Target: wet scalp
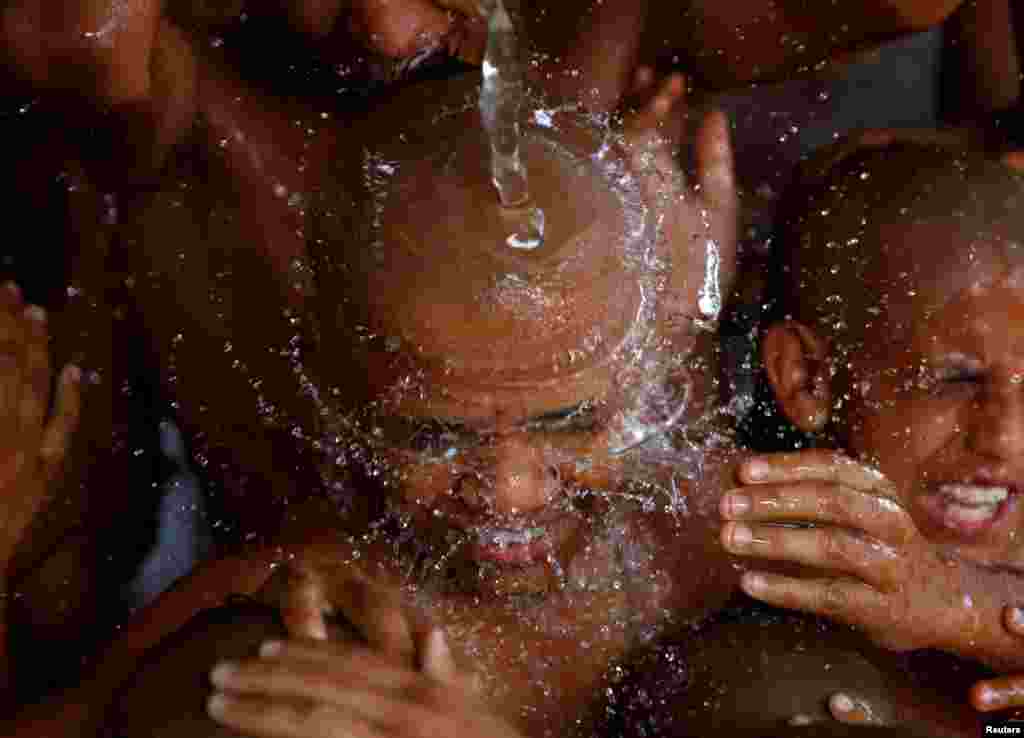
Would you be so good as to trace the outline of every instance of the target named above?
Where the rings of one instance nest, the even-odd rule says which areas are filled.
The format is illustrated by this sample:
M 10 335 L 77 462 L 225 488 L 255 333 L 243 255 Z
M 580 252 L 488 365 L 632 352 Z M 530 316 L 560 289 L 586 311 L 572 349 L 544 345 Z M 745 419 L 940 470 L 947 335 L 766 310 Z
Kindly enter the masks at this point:
M 923 273 L 954 269 L 978 258 L 1001 260 L 1008 269 L 1024 262 L 1024 177 L 985 152 L 966 146 L 963 141 L 934 135 L 924 140 L 895 140 L 879 145 L 861 140 L 833 146 L 807 163 L 782 205 L 781 250 L 774 276 L 777 319 L 792 317 L 829 335 L 868 323 L 891 294 L 911 295 Z M 924 224 L 939 225 L 950 235 L 939 240 L 902 238 L 912 227 Z

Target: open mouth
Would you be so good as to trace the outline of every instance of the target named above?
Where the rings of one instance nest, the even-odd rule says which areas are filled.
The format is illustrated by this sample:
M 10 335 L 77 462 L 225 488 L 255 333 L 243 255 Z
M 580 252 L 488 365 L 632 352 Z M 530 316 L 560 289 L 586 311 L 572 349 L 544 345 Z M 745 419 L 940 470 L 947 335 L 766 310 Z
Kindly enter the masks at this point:
M 533 526 L 520 528 L 492 527 L 481 527 L 474 530 L 474 539 L 470 546 L 471 556 L 474 560 L 510 565 L 527 565 L 546 559 L 554 548 L 546 527 Z
M 934 493 L 921 500 L 923 505 L 932 518 L 944 528 L 953 531 L 962 537 L 973 537 L 991 529 L 1005 514 L 1009 503 L 1014 496 L 1013 490 L 1009 485 L 970 483 L 943 483 L 934 488 Z

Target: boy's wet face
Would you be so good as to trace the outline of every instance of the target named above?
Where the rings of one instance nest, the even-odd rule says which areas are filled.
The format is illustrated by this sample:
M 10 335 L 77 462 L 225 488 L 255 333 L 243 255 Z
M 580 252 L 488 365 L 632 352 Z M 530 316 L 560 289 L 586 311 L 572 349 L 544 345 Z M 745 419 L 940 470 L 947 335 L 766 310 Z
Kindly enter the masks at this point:
M 1017 280 L 1005 255 L 1016 249 L 998 232 L 968 239 L 950 223 L 933 222 L 882 229 L 882 237 L 903 245 L 903 257 L 888 259 L 873 283 L 890 285 L 887 290 L 861 292 L 875 302 L 886 292 L 885 307 L 863 332 L 863 349 L 844 354 L 849 370 L 844 434 L 849 451 L 876 462 L 893 483 L 921 531 L 932 540 L 949 542 L 978 560 L 1024 564 L 1018 531 L 1024 530 L 1024 507 L 1020 503 L 1024 474 L 1024 283 Z

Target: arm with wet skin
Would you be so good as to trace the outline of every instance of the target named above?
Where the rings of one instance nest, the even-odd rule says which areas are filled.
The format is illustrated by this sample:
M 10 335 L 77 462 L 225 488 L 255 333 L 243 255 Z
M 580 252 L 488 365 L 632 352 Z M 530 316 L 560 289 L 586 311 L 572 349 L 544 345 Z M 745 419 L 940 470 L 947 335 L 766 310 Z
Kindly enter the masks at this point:
M 1024 652 L 1002 625 L 1002 607 L 1024 596 L 1024 573 L 982 566 L 944 553 L 920 535 L 907 512 L 895 502 L 888 482 L 879 472 L 834 452 L 819 450 L 758 457 L 747 462 L 738 471 L 742 486 L 723 497 L 719 511 L 727 522 L 720 535 L 723 546 L 736 555 L 789 562 L 813 568 L 821 574 L 798 577 L 752 570 L 743 575 L 741 586 L 750 596 L 776 606 L 813 613 L 857 627 L 881 647 L 899 651 L 928 648 L 942 650 L 1004 670 L 1024 668 Z

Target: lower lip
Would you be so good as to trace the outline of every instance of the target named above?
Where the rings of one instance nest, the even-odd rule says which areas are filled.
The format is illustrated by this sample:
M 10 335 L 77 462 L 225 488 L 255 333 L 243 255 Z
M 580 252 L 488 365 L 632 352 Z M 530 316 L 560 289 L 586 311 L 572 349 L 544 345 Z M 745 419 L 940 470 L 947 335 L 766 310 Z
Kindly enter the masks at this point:
M 997 505 L 986 509 L 990 511 L 986 517 L 979 519 L 969 519 L 960 515 L 957 508 L 964 507 L 942 493 L 934 492 L 920 499 L 920 504 L 933 523 L 945 530 L 953 532 L 962 539 L 976 538 L 988 532 L 1006 517 L 1011 505 L 1015 500 L 1015 494 L 1011 492 L 1009 496 Z
M 472 544 L 470 548 L 470 555 L 475 561 L 494 563 L 505 565 L 530 565 L 547 559 L 552 551 L 552 547 L 547 537 L 535 539 L 526 544 L 511 544 L 503 546 L 477 543 Z

